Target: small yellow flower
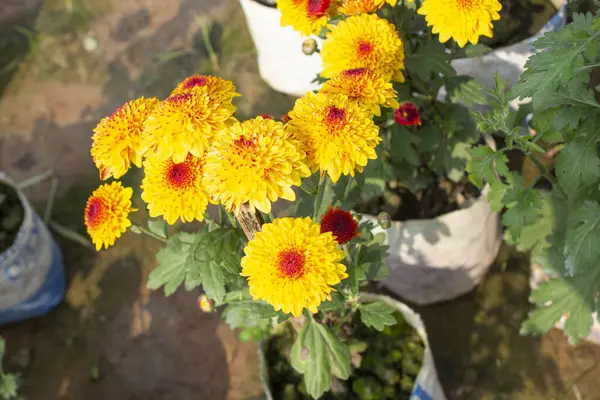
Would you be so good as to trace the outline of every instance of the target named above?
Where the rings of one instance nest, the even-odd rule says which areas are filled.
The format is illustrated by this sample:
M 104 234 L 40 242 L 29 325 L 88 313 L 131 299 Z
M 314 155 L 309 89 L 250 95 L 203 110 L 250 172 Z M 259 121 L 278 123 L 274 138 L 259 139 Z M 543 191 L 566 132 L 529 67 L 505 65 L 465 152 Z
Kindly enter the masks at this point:
M 241 95 L 236 92 L 236 88 L 231 81 L 210 75 L 195 75 L 187 78 L 178 84 L 171 94 L 171 96 L 192 92 L 192 89 L 196 87 L 206 87 L 210 97 L 217 97 L 222 95 L 234 97 L 238 97 Z
M 392 79 L 401 82 L 405 81 L 402 71 L 404 67 L 404 48 L 394 25 L 374 14 L 362 14 L 350 17 L 338 23 L 327 36 L 320 54 L 322 58 L 324 68 L 321 75 L 325 77 L 330 78 L 348 69 L 363 68 L 369 68 L 382 74 L 388 79 Z
M 306 36 L 313 34 L 319 34 L 322 28 L 326 26 L 328 19 L 335 15 L 337 10 L 338 0 L 277 0 L 277 6 L 281 13 L 281 17 L 280 22 L 281 26 L 291 26 L 297 31 Z
M 477 44 L 481 35 L 489 37 L 493 36 L 493 25 L 492 21 L 500 19 L 499 11 L 503 8 L 498 0 L 424 0 L 421 6 L 418 10 L 418 14 L 424 15 L 428 25 L 433 27 L 432 32 L 439 35 L 439 41 L 443 43 L 452 38 L 457 42 L 460 47 L 464 47 L 468 41 L 473 44 Z
M 307 154 L 307 162 L 313 171 L 320 169 L 322 173 L 328 173 L 333 182 L 337 182 L 342 174 L 354 176 L 356 170 L 361 173 L 368 160 L 377 158 L 375 149 L 380 140 L 379 129 L 372 119 L 372 113 L 344 94 L 309 93 L 297 100 L 293 110 L 289 113 L 291 120 L 287 123 L 294 135 L 300 142 L 303 149 Z
M 162 216 L 170 224 L 174 224 L 179 217 L 182 222 L 202 221 L 208 204 L 208 199 L 202 184 L 203 163 L 201 159 L 189 154 L 183 163 L 176 163 L 171 159 L 162 161 L 154 157 L 148 157 L 144 163 L 145 176 L 141 186 L 143 191 L 141 197 L 147 203 L 150 216 L 155 217 Z
M 299 316 L 305 308 L 316 314 L 321 302 L 332 299 L 330 293 L 336 290 L 331 287 L 347 277 L 346 268 L 340 261 L 344 259 L 344 254 L 330 232 L 321 233 L 319 224 L 313 223 L 310 218 L 280 218 L 269 224 L 263 225 L 262 230 L 244 249 L 245 255 L 241 260 L 242 271 L 241 275 L 248 278 L 250 293 L 254 299 L 267 301 L 275 310 Z
M 111 115 L 102 119 L 95 129 L 92 137 L 93 143 L 91 149 L 91 154 L 96 165 L 99 170 L 101 179 L 105 180 L 111 177 L 119 178 L 125 174 L 132 163 L 140 168 L 142 164 L 142 153 L 141 137 L 144 123 L 152 111 L 159 103 L 159 99 L 142 97 L 126 103 L 120 107 Z
M 232 121 L 233 115 L 236 109 L 232 104 L 232 99 L 236 94 L 230 91 L 224 92 L 211 92 L 207 86 L 195 86 L 188 91 L 172 96 L 161 102 L 154 110 L 145 122 L 142 140 L 144 147 L 143 152 L 153 154 L 160 160 L 165 160 L 172 158 L 174 162 L 181 163 L 186 159 L 188 152 L 197 157 L 202 157 L 209 146 L 211 139 L 221 130 L 225 129 Z
M 136 210 L 132 208 L 131 198 L 134 191 L 131 188 L 125 187 L 119 182 L 114 182 L 102 185 L 92 193 L 87 202 L 84 214 L 84 221 L 88 232 L 97 251 L 103 247 L 107 248 L 114 244 L 115 240 L 131 226 L 131 222 L 128 217 L 131 212 Z
M 394 89 L 392 83 L 387 80 L 380 74 L 367 68 L 357 68 L 344 71 L 325 82 L 321 90 L 324 93 L 342 93 L 357 101 L 361 105 L 370 110 L 377 116 L 381 115 L 380 106 L 398 108 L 397 93 Z
M 273 120 L 259 117 L 235 124 L 216 138 L 206 157 L 206 164 L 204 168 L 204 183 L 208 193 L 216 200 L 220 201 L 227 209 L 233 211 L 246 202 L 261 211 L 267 213 L 271 211 L 271 203 L 280 198 L 293 201 L 296 196 L 291 186 L 300 186 L 302 177 L 310 176 L 310 169 L 304 164 L 305 153 L 297 148 L 298 144 L 284 128 L 281 123 Z

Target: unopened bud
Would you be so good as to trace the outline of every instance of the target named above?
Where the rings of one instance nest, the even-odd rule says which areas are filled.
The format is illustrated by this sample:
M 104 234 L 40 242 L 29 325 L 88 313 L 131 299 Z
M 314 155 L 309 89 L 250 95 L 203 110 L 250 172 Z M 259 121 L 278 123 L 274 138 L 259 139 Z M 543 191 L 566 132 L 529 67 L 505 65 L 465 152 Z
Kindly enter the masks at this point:
M 317 43 L 315 39 L 308 39 L 303 42 L 302 46 L 302 50 L 305 55 L 311 55 L 317 51 L 318 49 Z
M 210 299 L 205 295 L 204 294 L 198 297 L 198 306 L 202 311 L 206 313 L 210 313 L 214 311 L 214 301 Z
M 392 219 L 389 213 L 385 212 L 382 212 L 378 214 L 377 219 L 379 224 L 382 228 L 387 230 L 391 227 Z
M 133 233 L 137 234 L 141 234 L 142 232 L 140 228 L 136 225 L 131 225 L 129 228 L 129 230 Z

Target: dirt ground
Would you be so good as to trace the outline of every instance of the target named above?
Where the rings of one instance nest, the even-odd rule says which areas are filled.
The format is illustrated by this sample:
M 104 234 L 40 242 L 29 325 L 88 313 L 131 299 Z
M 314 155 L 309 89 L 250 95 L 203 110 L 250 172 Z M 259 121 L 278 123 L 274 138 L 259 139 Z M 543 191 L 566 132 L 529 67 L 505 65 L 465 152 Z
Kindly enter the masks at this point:
M 26 2 L 0 0 L 0 167 L 18 182 L 52 168 L 61 181 L 53 221 L 83 233 L 82 212 L 87 196 L 100 183 L 89 153 L 91 131 L 97 122 L 127 100 L 141 95 L 166 97 L 176 82 L 196 72 L 214 72 L 234 81 L 243 97 L 237 101 L 240 118 L 256 114 L 280 115 L 289 110 L 294 100 L 269 89 L 258 77 L 255 53 L 237 0 L 183 0 L 163 1 L 141 0 L 30 0 Z M 7 368 L 23 375 L 22 398 L 32 400 L 69 399 L 261 399 L 255 344 L 239 342 L 217 314 L 203 314 L 196 306 L 197 292 L 180 292 L 166 299 L 162 292 L 148 292 L 145 283 L 159 245 L 148 238 L 127 233 L 113 248 L 99 253 L 60 238 L 69 284 L 66 300 L 46 317 L 0 328 L 8 343 Z M 600 347 L 588 344 L 571 347 L 558 330 L 535 338 L 518 336 L 518 328 L 528 309 L 528 263 L 520 257 L 504 256 L 484 283 L 473 293 L 446 304 L 419 309 L 427 325 L 440 377 L 450 399 L 600 399 Z M 210 39 L 218 56 L 217 67 L 210 62 L 201 32 L 203 22 L 210 28 Z M 39 184 L 26 192 L 41 208 L 48 194 L 49 184 Z M 127 182 L 139 182 L 139 171 L 126 178 Z M 143 221 L 143 212 L 133 217 Z

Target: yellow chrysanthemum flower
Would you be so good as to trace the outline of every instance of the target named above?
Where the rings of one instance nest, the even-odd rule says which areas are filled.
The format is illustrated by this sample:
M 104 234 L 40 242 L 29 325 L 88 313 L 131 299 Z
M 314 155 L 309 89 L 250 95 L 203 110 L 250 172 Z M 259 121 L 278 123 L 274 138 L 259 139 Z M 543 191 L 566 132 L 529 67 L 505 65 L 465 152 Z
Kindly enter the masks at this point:
M 424 15 L 428 25 L 433 27 L 432 32 L 439 35 L 439 40 L 443 43 L 452 38 L 457 42 L 460 47 L 464 47 L 468 41 L 473 44 L 478 44 L 479 36 L 483 35 L 491 38 L 493 35 L 493 25 L 492 21 L 500 19 L 499 11 L 503 8 L 498 0 L 424 0 L 421 6 L 418 10 L 418 14 Z
M 348 16 L 358 15 L 364 13 L 370 13 L 378 10 L 384 6 L 387 3 L 394 7 L 397 3 L 397 0 L 343 0 L 339 10 L 342 13 Z M 409 0 L 407 1 L 411 2 L 414 0 Z
M 100 174 L 102 181 L 111 177 L 119 178 L 125 174 L 132 163 L 140 168 L 142 164 L 142 154 L 141 137 L 144 123 L 152 111 L 159 103 L 159 99 L 142 97 L 126 103 L 120 107 L 111 115 L 102 119 L 95 129 L 92 137 L 93 143 L 91 149 L 91 154 Z
M 244 249 L 245 255 L 241 260 L 242 276 L 248 277 L 249 291 L 254 299 L 267 301 L 275 310 L 299 316 L 305 308 L 316 314 L 320 302 L 331 299 L 330 293 L 336 290 L 331 287 L 347 277 L 346 268 L 340 261 L 344 259 L 344 254 L 330 232 L 320 233 L 320 225 L 312 222 L 310 218 L 280 218 L 269 224 L 263 225 L 262 230 Z
M 125 187 L 119 182 L 114 182 L 102 185 L 92 193 L 87 202 L 84 214 L 84 220 L 88 233 L 98 251 L 104 246 L 107 248 L 114 244 L 115 240 L 131 226 L 131 222 L 128 217 L 131 212 L 136 210 L 132 208 L 131 198 L 134 191 L 131 188 Z
M 307 154 L 307 161 L 313 172 L 319 169 L 324 173 L 328 173 L 333 182 L 337 182 L 342 174 L 354 176 L 355 171 L 361 172 L 369 159 L 377 159 L 375 149 L 380 140 L 379 129 L 372 119 L 372 113 L 344 94 L 309 93 L 297 100 L 293 110 L 289 113 L 291 120 L 287 123 L 294 135 L 300 142 L 303 149 Z
M 344 71 L 325 82 L 321 90 L 324 93 L 341 93 L 348 96 L 366 108 L 371 110 L 375 115 L 380 116 L 381 114 L 380 106 L 398 108 L 397 93 L 394 89 L 392 83 L 387 80 L 380 74 L 367 68 L 358 68 Z
M 320 54 L 322 58 L 324 68 L 321 75 L 330 78 L 345 70 L 359 68 L 369 68 L 378 72 L 389 78 L 401 82 L 405 81 L 402 71 L 404 67 L 404 51 L 403 44 L 397 33 L 394 25 L 374 14 L 363 14 L 350 17 L 338 23 L 327 36 Z
M 168 224 L 174 224 L 179 217 L 182 222 L 202 221 L 208 204 L 208 199 L 202 184 L 203 160 L 189 153 L 183 163 L 176 163 L 171 159 L 162 161 L 153 156 L 147 158 L 144 162 L 145 175 L 141 187 L 143 191 L 141 197 L 146 202 L 151 217 L 163 216 Z
M 224 129 L 231 123 L 233 115 L 236 109 L 232 104 L 232 98 L 236 96 L 235 92 L 211 92 L 207 86 L 196 86 L 187 92 L 174 95 L 161 102 L 154 110 L 145 122 L 142 137 L 142 141 L 144 145 L 144 153 L 149 152 L 156 155 L 159 160 L 166 160 L 171 157 L 175 163 L 181 163 L 186 159 L 188 152 L 197 157 L 202 157 L 209 146 L 211 140 L 217 132 Z
M 217 138 L 207 155 L 204 170 L 204 183 L 208 193 L 216 200 L 221 202 L 228 210 L 234 210 L 246 202 L 261 211 L 267 213 L 271 211 L 271 203 L 280 198 L 293 201 L 295 196 L 292 186 L 300 186 L 302 177 L 310 176 L 310 171 L 304 162 L 305 153 L 298 148 L 298 144 L 284 128 L 281 123 L 273 120 L 259 117 L 240 123 L 236 123 Z
M 173 96 L 191 92 L 194 87 L 206 87 L 209 95 L 213 97 L 221 95 L 225 95 L 229 94 L 232 98 L 241 96 L 236 92 L 236 88 L 232 81 L 209 75 L 195 75 L 187 78 L 178 84 L 171 94 Z
M 322 28 L 327 25 L 328 18 L 333 17 L 336 13 L 339 0 L 277 0 L 277 6 L 281 13 L 281 17 L 280 22 L 281 26 L 291 26 L 297 31 L 306 36 L 314 34 L 319 34 Z

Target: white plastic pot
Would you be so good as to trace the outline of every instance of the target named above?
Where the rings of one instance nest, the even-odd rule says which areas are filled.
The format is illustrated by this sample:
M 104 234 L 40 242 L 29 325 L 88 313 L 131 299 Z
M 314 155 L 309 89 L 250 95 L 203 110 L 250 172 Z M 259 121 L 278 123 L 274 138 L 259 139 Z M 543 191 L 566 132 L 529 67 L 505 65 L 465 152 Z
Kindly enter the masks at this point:
M 390 275 L 380 284 L 393 293 L 415 304 L 424 305 L 453 299 L 471 291 L 482 279 L 494 261 L 502 241 L 501 228 L 499 214 L 491 209 L 487 197 L 489 189 L 486 185 L 481 196 L 465 208 L 454 211 L 434 219 L 421 220 L 393 221 L 391 227 L 385 230 L 377 224 L 374 233 L 383 232 L 386 236 L 386 242 L 389 246 L 387 264 L 393 269 Z M 376 217 L 364 215 L 365 218 L 376 221 Z
M 367 293 L 360 293 L 361 299 L 367 302 L 371 302 L 380 301 L 392 307 L 401 313 L 407 323 L 414 328 L 421 338 L 425 346 L 423 362 L 415 381 L 410 398 L 412 400 L 445 400 L 446 398 L 438 378 L 425 326 L 419 314 L 405 304 L 386 296 Z M 259 348 L 259 353 L 261 380 L 265 390 L 265 396 L 267 400 L 274 400 L 269 385 L 268 370 L 262 344 Z
M 307 38 L 303 37 L 290 26 L 280 27 L 280 13 L 278 9 L 266 6 L 252 0 L 239 0 L 244 12 L 249 29 L 257 51 L 259 72 L 263 80 L 276 91 L 296 96 L 303 96 L 306 92 L 318 89 L 319 84 L 313 81 L 322 70 L 322 63 L 318 52 L 308 56 L 302 52 L 302 44 Z M 321 48 L 322 40 L 316 36 L 312 36 Z
M 23 194 L 6 175 L 0 172 L 0 183 L 12 186 L 17 192 L 24 209 L 24 217 L 14 242 L 10 247 L 0 254 L 0 324 L 18 321 L 45 314 L 62 300 L 65 290 L 65 279 L 61 252 L 45 225 L 33 209 Z

